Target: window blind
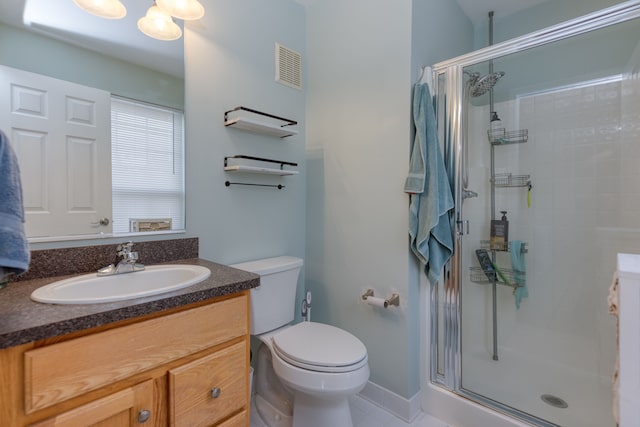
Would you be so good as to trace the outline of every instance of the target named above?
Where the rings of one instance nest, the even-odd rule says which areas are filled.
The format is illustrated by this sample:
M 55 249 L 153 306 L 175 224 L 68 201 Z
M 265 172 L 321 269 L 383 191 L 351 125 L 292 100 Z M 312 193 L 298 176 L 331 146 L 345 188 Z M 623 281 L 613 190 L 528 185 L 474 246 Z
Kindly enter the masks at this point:
M 123 233 L 130 232 L 130 219 L 163 219 L 170 218 L 172 222 L 171 230 L 184 230 L 184 113 L 173 109 L 112 96 L 111 102 L 112 188 L 112 220 L 114 233 Z

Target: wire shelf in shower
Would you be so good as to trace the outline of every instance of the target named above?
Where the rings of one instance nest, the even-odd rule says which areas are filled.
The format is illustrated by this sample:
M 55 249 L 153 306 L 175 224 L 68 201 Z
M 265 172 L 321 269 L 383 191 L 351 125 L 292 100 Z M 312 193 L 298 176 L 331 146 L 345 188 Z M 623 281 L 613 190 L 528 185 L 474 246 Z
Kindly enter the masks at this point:
M 511 247 L 511 242 L 507 242 L 507 244 L 505 248 L 498 249 L 494 248 L 491 247 L 490 240 L 482 240 L 481 239 L 480 244 L 481 249 L 490 250 L 495 250 L 501 252 L 509 252 Z M 528 253 L 527 243 L 522 243 L 521 253 Z
M 482 267 L 470 267 L 470 279 L 473 283 L 486 285 L 494 283 L 510 287 L 515 289 L 521 286 L 517 283 L 516 277 L 524 278 L 525 274 L 526 273 L 515 270 L 503 268 L 500 268 L 501 276 L 495 272 L 485 272 Z M 492 280 L 487 276 L 492 276 L 493 274 Z
M 500 174 L 495 174 L 493 178 L 493 182 L 495 185 L 495 187 L 530 187 L 531 183 L 530 175 L 515 175 L 511 173 L 502 173 Z
M 502 145 L 524 143 L 528 141 L 528 129 L 523 129 L 511 131 L 508 131 L 504 128 L 498 128 L 496 129 L 491 129 L 487 131 L 489 142 L 493 145 Z

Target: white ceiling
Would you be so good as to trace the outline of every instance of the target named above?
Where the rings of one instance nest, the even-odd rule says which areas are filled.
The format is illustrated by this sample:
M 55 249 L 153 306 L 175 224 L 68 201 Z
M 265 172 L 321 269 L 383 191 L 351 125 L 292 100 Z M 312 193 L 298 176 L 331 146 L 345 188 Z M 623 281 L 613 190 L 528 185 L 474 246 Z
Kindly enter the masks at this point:
M 176 76 L 183 76 L 183 38 L 173 41 L 161 41 L 150 38 L 139 31 L 137 27 L 137 20 L 144 16 L 148 8 L 153 4 L 153 0 L 121 0 L 127 9 L 127 16 L 118 20 L 100 18 L 83 11 L 76 6 L 72 0 L 15 0 L 0 2 L 0 20 L 10 25 L 33 31 L 128 61 L 140 64 Z M 177 24 L 182 27 L 184 22 L 176 20 Z

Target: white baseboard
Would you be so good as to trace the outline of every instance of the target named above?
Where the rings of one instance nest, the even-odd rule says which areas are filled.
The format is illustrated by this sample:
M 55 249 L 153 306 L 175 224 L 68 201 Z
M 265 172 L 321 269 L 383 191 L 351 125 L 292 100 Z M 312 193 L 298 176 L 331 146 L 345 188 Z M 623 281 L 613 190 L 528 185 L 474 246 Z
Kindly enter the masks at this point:
M 373 403 L 409 423 L 416 419 L 421 412 L 421 392 L 416 393 L 413 397 L 407 399 L 376 384 L 369 381 L 363 390 L 359 394 L 359 396 Z

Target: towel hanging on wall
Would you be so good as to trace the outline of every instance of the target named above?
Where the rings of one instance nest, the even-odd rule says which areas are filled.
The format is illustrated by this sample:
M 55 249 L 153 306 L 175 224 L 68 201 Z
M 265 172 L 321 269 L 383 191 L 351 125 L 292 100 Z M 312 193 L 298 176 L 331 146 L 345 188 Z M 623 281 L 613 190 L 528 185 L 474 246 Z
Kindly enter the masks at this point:
M 413 109 L 415 132 L 415 139 L 412 147 L 409 172 L 405 184 L 404 191 L 410 194 L 409 231 L 411 248 L 416 257 L 425 265 L 425 272 L 432 284 L 437 281 L 443 268 L 453 253 L 453 220 L 452 213 L 454 202 L 439 143 L 432 97 L 427 83 L 419 83 L 414 86 Z
M 27 270 L 30 260 L 30 255 L 27 241 L 24 231 L 24 210 L 19 169 L 16 156 L 5 134 L 0 129 L 0 198 L 1 202 L 0 207 L 0 283 L 4 282 L 7 275 L 12 273 L 21 274 Z

